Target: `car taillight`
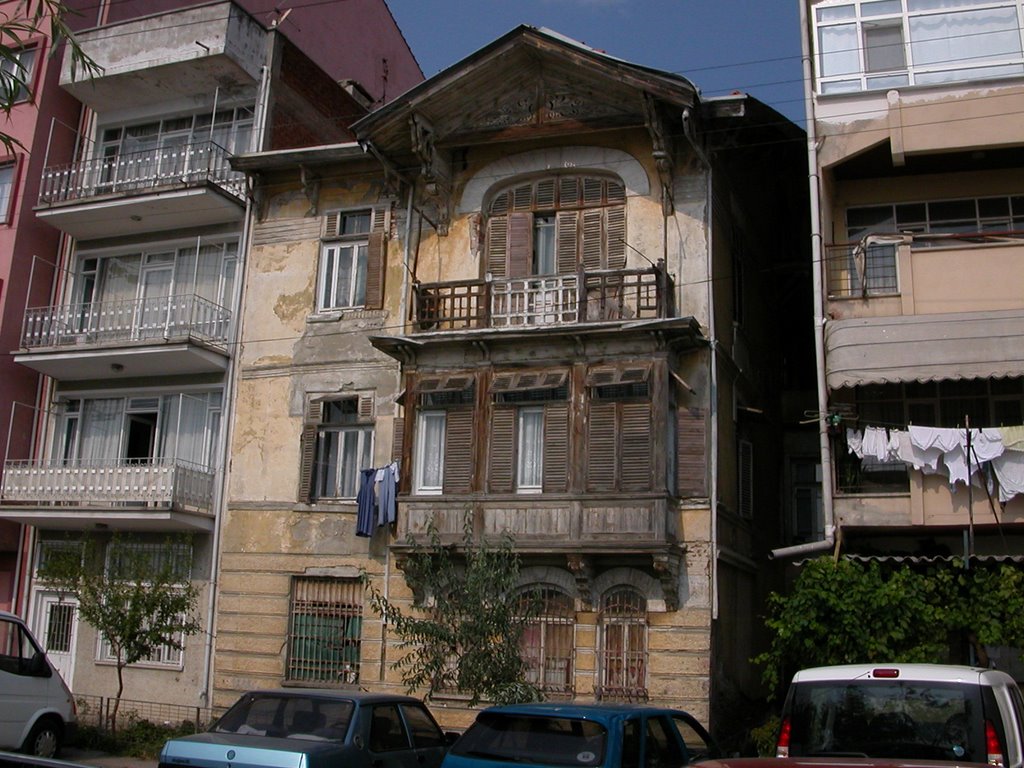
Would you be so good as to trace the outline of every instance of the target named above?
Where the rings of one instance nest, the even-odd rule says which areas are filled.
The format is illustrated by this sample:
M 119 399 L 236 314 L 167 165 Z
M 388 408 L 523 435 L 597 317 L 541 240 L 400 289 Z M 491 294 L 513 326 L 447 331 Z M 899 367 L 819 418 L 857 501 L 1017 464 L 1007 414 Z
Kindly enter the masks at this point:
M 985 734 L 987 761 L 989 765 L 1003 767 L 1005 763 L 1002 746 L 994 725 L 990 720 L 985 720 Z
M 789 752 L 791 733 L 791 723 L 788 717 L 782 721 L 777 742 L 777 746 L 776 757 L 783 758 L 789 757 Z

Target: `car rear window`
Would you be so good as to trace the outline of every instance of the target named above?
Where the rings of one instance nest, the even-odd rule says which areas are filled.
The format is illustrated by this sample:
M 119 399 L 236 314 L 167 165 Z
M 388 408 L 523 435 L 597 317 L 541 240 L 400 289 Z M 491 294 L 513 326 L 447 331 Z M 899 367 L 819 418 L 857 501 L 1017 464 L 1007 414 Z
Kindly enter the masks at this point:
M 346 735 L 354 707 L 351 701 L 315 697 L 283 696 L 268 694 L 245 695 L 211 727 L 212 732 L 311 740 L 342 741 Z
M 526 716 L 496 713 L 482 713 L 451 749 L 453 754 L 489 760 L 584 767 L 602 764 L 608 734 L 603 726 L 591 721 L 569 718 L 541 716 Z
M 788 707 L 791 727 L 790 756 L 856 756 L 860 757 L 926 759 L 986 762 L 983 707 L 980 686 L 898 680 L 861 680 L 794 684 Z

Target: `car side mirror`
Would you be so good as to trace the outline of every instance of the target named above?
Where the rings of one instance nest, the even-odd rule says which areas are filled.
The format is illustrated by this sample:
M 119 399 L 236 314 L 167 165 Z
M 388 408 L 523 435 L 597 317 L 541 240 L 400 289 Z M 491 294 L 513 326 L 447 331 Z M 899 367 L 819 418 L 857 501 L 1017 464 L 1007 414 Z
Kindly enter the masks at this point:
M 45 654 L 38 650 L 31 658 L 28 665 L 28 675 L 35 677 L 43 677 L 47 678 L 52 676 L 52 670 L 47 661 Z

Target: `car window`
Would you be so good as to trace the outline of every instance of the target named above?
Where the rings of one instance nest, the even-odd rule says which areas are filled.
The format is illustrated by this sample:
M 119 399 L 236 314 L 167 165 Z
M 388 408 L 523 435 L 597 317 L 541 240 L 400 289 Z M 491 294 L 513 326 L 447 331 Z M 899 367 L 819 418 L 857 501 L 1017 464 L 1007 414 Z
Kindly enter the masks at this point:
M 285 696 L 269 694 L 250 694 L 243 697 L 210 728 L 214 732 L 311 740 L 341 741 L 345 738 L 354 707 L 350 700 L 337 700 L 319 697 Z
M 979 687 L 975 685 L 897 680 L 866 680 L 853 683 L 843 682 L 803 683 L 794 686 L 790 718 L 791 728 L 790 756 L 831 756 L 951 760 L 977 762 L 986 762 L 983 725 L 984 717 Z
M 686 764 L 686 759 L 679 743 L 663 717 L 650 717 L 647 719 L 646 736 L 644 750 L 644 768 L 680 768 Z
M 715 757 L 717 752 L 708 742 L 704 733 L 699 730 L 695 724 L 685 717 L 674 715 L 672 721 L 687 750 L 689 762 L 693 762 Z
M 372 708 L 371 724 L 369 742 L 369 749 L 374 752 L 387 752 L 411 748 L 408 736 L 399 714 L 397 706 L 393 705 L 377 705 Z
M 423 748 L 443 746 L 445 742 L 444 734 L 428 712 L 422 706 L 410 704 L 402 704 L 401 709 L 412 736 L 413 743 L 416 748 Z
M 30 674 L 30 661 L 37 651 L 28 634 L 16 621 L 0 620 L 0 670 L 22 676 Z
M 622 758 L 621 762 L 622 768 L 639 768 L 641 755 L 641 724 L 639 719 L 635 718 L 624 722 L 623 727 L 622 752 Z
M 543 716 L 529 716 L 506 713 L 483 712 L 451 749 L 454 754 L 478 758 L 585 768 L 603 763 L 607 737 L 604 727 L 598 723 L 574 718 Z

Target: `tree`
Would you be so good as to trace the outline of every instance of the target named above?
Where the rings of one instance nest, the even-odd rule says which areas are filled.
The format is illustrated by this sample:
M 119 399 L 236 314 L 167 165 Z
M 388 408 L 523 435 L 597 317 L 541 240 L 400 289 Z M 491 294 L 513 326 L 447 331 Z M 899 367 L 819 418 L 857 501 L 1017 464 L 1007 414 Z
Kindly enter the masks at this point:
M 4 14 L 0 14 L 0 99 L 0 111 L 9 116 L 21 93 L 32 85 L 28 81 L 32 74 L 22 66 L 21 53 L 26 42 L 40 34 L 47 35 L 51 41 L 50 55 L 54 56 L 66 46 L 70 60 L 70 71 L 72 79 L 77 79 L 81 73 L 90 78 L 100 73 L 102 69 L 82 49 L 67 22 L 67 17 L 71 12 L 62 0 L 18 0 Z M 0 141 L 9 152 L 20 143 L 15 138 L 4 132 L 0 132 Z
M 39 568 L 39 578 L 49 586 L 76 599 L 80 618 L 99 632 L 108 644 L 115 659 L 118 684 L 110 725 L 116 731 L 116 719 L 123 690 L 125 667 L 150 657 L 163 646 L 181 651 L 185 637 L 198 633 L 200 625 L 194 616 L 199 589 L 189 581 L 190 543 L 184 539 L 171 540 L 159 548 L 137 545 L 132 539 L 115 536 L 106 543 L 94 537 L 83 538 L 80 547 L 53 550 Z
M 1024 571 L 1012 563 L 994 565 L 974 562 L 966 569 L 961 562 L 936 563 L 913 568 L 903 563 L 888 569 L 876 561 L 865 563 L 823 556 L 805 565 L 788 595 L 770 594 L 766 624 L 772 636 L 770 648 L 752 661 L 763 666 L 762 681 L 775 692 L 793 671 L 807 667 L 856 662 L 941 662 L 950 658 L 951 642 L 974 637 L 979 644 L 1024 646 Z
M 511 537 L 505 536 L 497 546 L 474 539 L 471 518 L 467 515 L 459 548 L 444 546 L 432 522 L 428 529 L 429 546 L 415 545 L 403 568 L 407 582 L 424 599 L 418 614 L 407 614 L 368 581 L 371 606 L 395 631 L 405 652 L 391 667 L 399 671 L 410 692 L 426 689 L 428 699 L 441 689 L 469 694 L 471 707 L 483 699 L 499 703 L 539 700 L 539 690 L 525 680 L 526 667 L 519 647 L 524 628 L 537 614 L 540 605 L 534 594 L 518 589 L 520 565 Z

